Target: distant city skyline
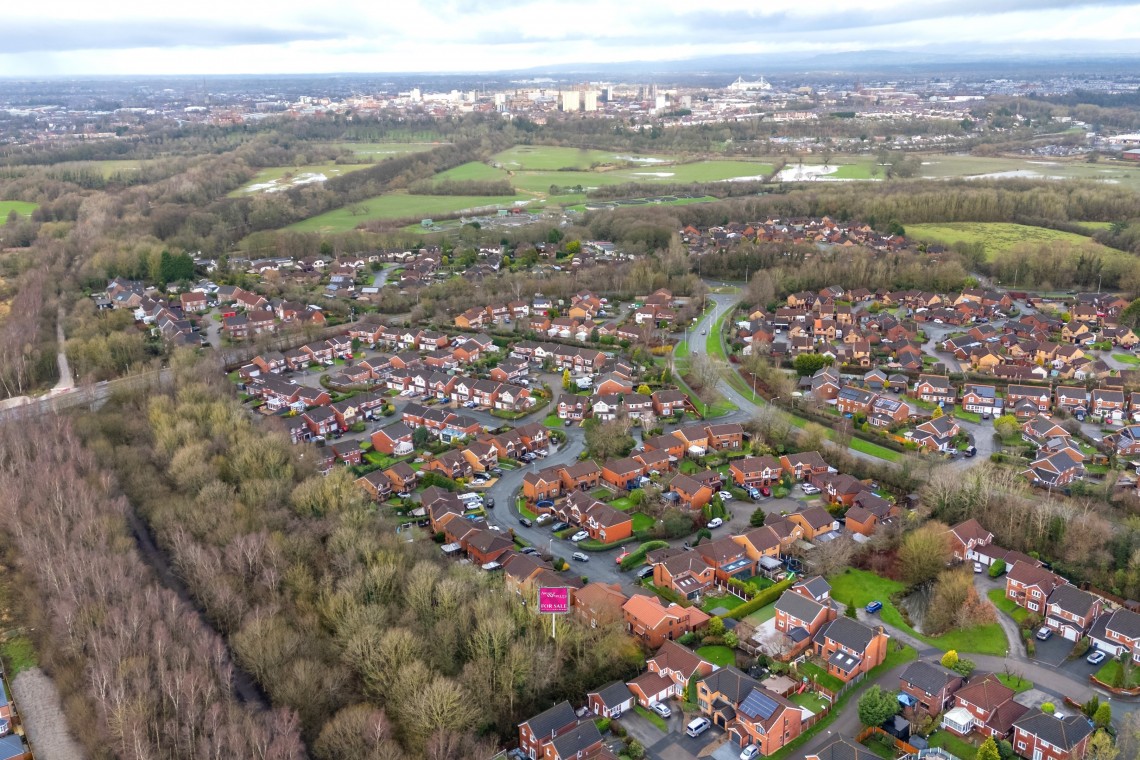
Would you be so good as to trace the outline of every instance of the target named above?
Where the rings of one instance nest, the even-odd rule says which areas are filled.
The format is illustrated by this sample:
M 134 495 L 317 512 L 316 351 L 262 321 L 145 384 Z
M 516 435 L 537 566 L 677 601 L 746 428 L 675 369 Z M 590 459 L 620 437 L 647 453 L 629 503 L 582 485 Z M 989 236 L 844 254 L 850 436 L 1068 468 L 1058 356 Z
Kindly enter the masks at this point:
M 554 66 L 686 60 L 728 55 L 796 56 L 870 50 L 942 55 L 1082 53 L 1140 51 L 1140 2 L 1049 0 L 936 0 L 929 2 L 866 0 L 857 8 L 837 0 L 765 0 L 720 0 L 706 5 L 685 0 L 521 0 L 505 3 L 482 0 L 413 0 L 391 3 L 340 0 L 332 3 L 201 0 L 197 3 L 166 6 L 140 0 L 118 0 L 109 6 L 66 0 L 53 5 L 49 15 L 26 4 L 4 9 L 0 76 L 280 74 L 359 72 L 453 72 L 508 71 Z

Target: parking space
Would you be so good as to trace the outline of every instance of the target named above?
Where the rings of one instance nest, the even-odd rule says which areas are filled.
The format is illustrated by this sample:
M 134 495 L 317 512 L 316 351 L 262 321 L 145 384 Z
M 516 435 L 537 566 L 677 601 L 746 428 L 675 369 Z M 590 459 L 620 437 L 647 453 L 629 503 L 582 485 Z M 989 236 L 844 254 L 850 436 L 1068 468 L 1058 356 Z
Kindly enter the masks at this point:
M 1036 651 L 1034 659 L 1042 663 L 1055 667 L 1063 665 L 1074 647 L 1074 642 L 1065 639 L 1057 634 L 1055 634 L 1045 641 L 1035 639 Z M 1083 659 L 1079 661 L 1084 663 Z
M 672 731 L 653 746 L 648 748 L 648 756 L 665 760 L 693 760 L 699 757 L 707 757 L 714 752 L 715 747 L 726 742 L 727 738 L 723 730 L 715 725 L 698 737 L 690 737 L 684 733 L 684 729 L 682 725 L 678 730 Z

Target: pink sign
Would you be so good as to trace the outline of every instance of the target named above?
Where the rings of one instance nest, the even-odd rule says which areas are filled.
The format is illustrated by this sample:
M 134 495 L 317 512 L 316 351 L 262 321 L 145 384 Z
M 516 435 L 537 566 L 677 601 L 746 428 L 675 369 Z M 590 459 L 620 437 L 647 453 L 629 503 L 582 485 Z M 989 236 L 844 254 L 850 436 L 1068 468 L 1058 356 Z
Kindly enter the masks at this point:
M 563 587 L 558 588 L 541 588 L 539 591 L 539 613 L 568 613 L 570 604 L 569 588 Z

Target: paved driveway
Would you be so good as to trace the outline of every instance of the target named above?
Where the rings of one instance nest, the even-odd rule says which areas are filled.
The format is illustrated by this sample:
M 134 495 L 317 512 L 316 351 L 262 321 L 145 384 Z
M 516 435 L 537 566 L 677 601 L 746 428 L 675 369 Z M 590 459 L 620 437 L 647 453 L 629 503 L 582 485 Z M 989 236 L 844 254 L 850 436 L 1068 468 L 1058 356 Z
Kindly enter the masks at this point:
M 703 734 L 696 738 L 690 737 L 684 733 L 684 728 L 682 725 L 677 731 L 673 731 L 652 746 L 647 748 L 647 756 L 664 760 L 693 760 L 699 757 L 706 757 L 713 753 L 715 746 L 727 741 L 724 731 L 717 726 L 713 726 Z
M 1046 641 L 1034 640 L 1036 645 L 1036 651 L 1033 658 L 1039 662 L 1054 667 L 1058 667 L 1065 663 L 1074 646 L 1075 642 L 1067 640 L 1056 634 Z

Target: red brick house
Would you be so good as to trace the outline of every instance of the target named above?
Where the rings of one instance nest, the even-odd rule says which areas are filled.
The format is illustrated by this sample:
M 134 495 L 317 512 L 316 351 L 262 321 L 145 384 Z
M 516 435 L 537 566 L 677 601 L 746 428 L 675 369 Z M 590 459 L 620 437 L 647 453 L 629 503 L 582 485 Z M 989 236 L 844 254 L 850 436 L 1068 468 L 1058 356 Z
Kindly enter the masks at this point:
M 696 600 L 713 585 L 716 579 L 716 568 L 696 552 L 682 552 L 654 564 L 653 583 L 659 588 L 669 588 L 688 600 Z
M 937 716 L 953 703 L 953 695 L 962 684 L 964 679 L 961 675 L 936 664 L 923 661 L 917 661 L 910 664 L 900 676 L 899 689 L 914 700 L 913 710 L 917 713 L 923 713 L 931 717 Z
M 1006 738 L 1012 730 L 1013 724 L 1027 712 L 1028 708 L 1012 700 L 1015 692 L 1001 683 L 993 673 L 972 675 L 968 684 L 958 689 L 954 696 L 954 707 L 944 713 L 941 727 L 960 736 L 967 736 L 975 730 L 985 736 L 992 736 L 997 740 Z
M 618 584 L 608 584 L 593 581 L 575 592 L 573 600 L 573 613 L 579 620 L 593 628 L 602 627 L 618 622 L 622 620 L 622 607 L 628 599 Z
M 791 473 L 797 481 L 807 481 L 811 482 L 813 477 L 827 473 L 830 467 L 817 451 L 781 455 L 780 461 L 783 471 Z
M 558 736 L 568 733 L 578 725 L 578 719 L 572 706 L 566 700 L 518 725 L 520 750 L 530 758 L 545 757 L 544 747 Z
M 1034 760 L 1079 760 L 1085 756 L 1089 740 L 1093 732 L 1093 728 L 1083 715 L 1078 714 L 1061 717 L 1044 713 L 1039 710 L 1024 716 L 1014 723 L 1012 743 L 1016 753 L 1022 757 Z
M 886 655 L 889 636 L 881 626 L 873 628 L 848 617 L 838 617 L 823 628 L 812 638 L 815 654 L 827 663 L 827 672 L 846 682 L 882 663 Z
M 1016 562 L 1006 575 L 1006 597 L 1032 612 L 1045 616 L 1047 601 L 1055 589 L 1067 582 L 1063 578 L 1043 568 L 1024 562 Z
M 664 605 L 656 598 L 635 593 L 623 606 L 623 616 L 628 632 L 651 648 L 658 648 L 667 640 L 673 640 L 686 633 L 703 628 L 709 622 L 710 617 L 696 607 L 685 608 L 675 604 Z
M 707 435 L 708 447 L 713 450 L 722 451 L 737 451 L 742 448 L 743 436 L 743 429 L 741 425 L 734 423 L 726 423 L 722 424 L 707 425 L 705 429 Z
M 949 407 L 956 402 L 956 394 L 953 386 L 947 376 L 920 374 L 914 389 L 914 397 L 927 402 L 938 404 L 940 402 Z
M 713 489 L 690 476 L 678 473 L 671 480 L 668 487 L 670 493 L 677 494 L 678 503 L 691 510 L 700 510 L 711 501 L 713 494 Z
M 788 639 L 789 649 L 781 658 L 791 658 L 797 656 L 811 646 L 813 637 L 828 623 L 837 618 L 836 609 L 828 604 L 824 604 L 796 591 L 789 590 L 784 592 L 774 605 L 775 614 L 774 623 L 776 630 L 784 634 Z
M 745 548 L 730 537 L 727 536 L 710 542 L 702 542 L 695 547 L 693 553 L 697 553 L 714 568 L 716 579 L 724 585 L 731 578 L 744 579 L 752 576 L 755 571 L 755 564 L 749 557 Z
M 983 528 L 977 520 L 971 518 L 950 528 L 948 532 L 952 558 L 961 561 L 973 560 L 975 558 L 972 553 L 976 547 L 990 545 L 994 538 L 993 534 Z
M 742 487 L 753 487 L 768 486 L 781 478 L 783 471 L 781 464 L 773 457 L 765 455 L 760 457 L 746 457 L 742 459 L 733 460 L 730 464 L 730 473 L 735 484 Z
M 1045 625 L 1069 641 L 1077 641 L 1088 632 L 1096 619 L 1101 614 L 1102 602 L 1100 597 L 1067 584 L 1056 587 L 1047 599 Z
M 689 680 L 695 676 L 701 677 L 709 675 L 720 667 L 705 660 L 689 649 L 673 641 L 666 641 L 647 662 L 648 672 L 657 674 L 669 680 L 672 685 L 669 696 L 683 696 Z

